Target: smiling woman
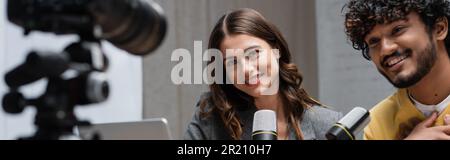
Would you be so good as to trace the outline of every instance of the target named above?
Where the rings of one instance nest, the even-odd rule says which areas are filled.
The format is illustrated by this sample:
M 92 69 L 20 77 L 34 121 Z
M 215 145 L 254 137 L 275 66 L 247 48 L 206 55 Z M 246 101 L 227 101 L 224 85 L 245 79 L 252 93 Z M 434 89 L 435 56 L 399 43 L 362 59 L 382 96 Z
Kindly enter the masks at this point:
M 341 117 L 339 113 L 323 108 L 319 102 L 310 97 L 302 87 L 302 76 L 293 62 L 288 45 L 278 29 L 264 18 L 261 14 L 252 9 L 238 9 L 221 17 L 215 26 L 210 36 L 208 49 L 216 49 L 221 51 L 225 67 L 224 77 L 228 78 L 232 83 L 226 84 L 213 83 L 210 87 L 210 93 L 205 94 L 200 100 L 192 121 L 188 125 L 185 139 L 227 139 L 242 140 L 251 139 L 253 115 L 257 110 L 268 109 L 276 112 L 278 140 L 295 139 L 325 139 L 325 132 Z

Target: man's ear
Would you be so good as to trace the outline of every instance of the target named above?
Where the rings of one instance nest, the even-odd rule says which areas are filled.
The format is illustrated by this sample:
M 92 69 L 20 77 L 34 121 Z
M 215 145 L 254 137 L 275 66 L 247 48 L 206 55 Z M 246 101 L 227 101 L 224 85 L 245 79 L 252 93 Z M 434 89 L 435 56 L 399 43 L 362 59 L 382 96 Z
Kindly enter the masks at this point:
M 444 41 L 446 38 L 448 34 L 448 21 L 447 17 L 441 17 L 436 20 L 436 23 L 434 27 L 434 33 L 436 37 L 436 40 L 440 40 Z

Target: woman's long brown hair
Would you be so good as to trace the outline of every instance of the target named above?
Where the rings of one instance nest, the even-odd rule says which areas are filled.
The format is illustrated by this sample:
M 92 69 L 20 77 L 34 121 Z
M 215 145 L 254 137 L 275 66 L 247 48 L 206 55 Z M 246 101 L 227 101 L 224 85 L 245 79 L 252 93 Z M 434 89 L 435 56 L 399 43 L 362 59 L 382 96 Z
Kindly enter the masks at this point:
M 312 105 L 320 105 L 320 103 L 310 97 L 307 93 L 301 86 L 303 79 L 296 66 L 292 61 L 292 57 L 287 44 L 280 31 L 274 25 L 269 22 L 259 13 L 252 9 L 238 9 L 221 17 L 215 26 L 210 36 L 208 48 L 220 50 L 221 44 L 226 35 L 236 35 L 243 34 L 257 37 L 264 40 L 271 45 L 272 48 L 279 50 L 280 56 L 279 64 L 280 68 L 279 74 L 280 78 L 279 90 L 280 96 L 283 102 L 288 120 L 289 125 L 295 129 L 297 139 L 304 139 L 299 122 L 302 120 L 305 109 Z M 236 111 L 248 107 L 254 107 L 253 98 L 234 87 L 232 84 L 219 84 L 213 83 L 210 87 L 211 96 L 200 101 L 200 105 L 203 117 L 207 116 L 213 113 L 219 115 L 223 121 L 226 129 L 229 133 L 232 139 L 239 140 L 243 132 L 242 125 L 239 118 L 236 114 Z M 214 107 L 210 110 L 205 109 L 208 104 Z

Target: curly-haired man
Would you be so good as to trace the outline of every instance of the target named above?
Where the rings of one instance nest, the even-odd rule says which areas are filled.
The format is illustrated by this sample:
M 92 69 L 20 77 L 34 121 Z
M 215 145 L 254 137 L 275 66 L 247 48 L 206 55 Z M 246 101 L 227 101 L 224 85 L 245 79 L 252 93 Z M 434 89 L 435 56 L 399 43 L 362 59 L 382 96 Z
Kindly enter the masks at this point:
M 371 121 L 364 131 L 364 138 L 369 140 L 378 139 L 388 140 L 393 139 L 440 139 L 450 140 L 450 112 L 450 62 L 448 49 L 450 49 L 450 40 L 448 36 L 450 12 L 450 4 L 448 0 L 350 0 L 345 7 L 345 22 L 346 34 L 356 50 L 361 50 L 364 57 L 372 61 L 380 73 L 396 87 L 400 89 L 395 93 L 379 103 L 371 111 Z

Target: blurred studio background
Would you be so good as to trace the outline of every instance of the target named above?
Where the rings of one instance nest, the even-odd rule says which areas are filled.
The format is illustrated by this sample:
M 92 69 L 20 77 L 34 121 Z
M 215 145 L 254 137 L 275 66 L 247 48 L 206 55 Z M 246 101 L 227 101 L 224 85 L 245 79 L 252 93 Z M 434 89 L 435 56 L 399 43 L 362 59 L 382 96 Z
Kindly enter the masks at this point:
M 310 94 L 326 105 L 345 114 L 354 107 L 359 106 L 369 109 L 381 100 L 392 93 L 394 89 L 376 70 L 374 66 L 351 47 L 345 36 L 343 26 L 344 18 L 341 11 L 346 0 L 201 0 L 154 0 L 162 6 L 168 20 L 169 28 L 162 45 L 151 54 L 144 57 L 137 57 L 118 49 L 107 42 L 103 42 L 103 47 L 110 60 L 110 68 L 108 72 L 108 77 L 111 88 L 110 96 L 106 102 L 100 104 L 75 108 L 78 117 L 89 120 L 94 123 L 137 121 L 151 118 L 162 117 L 167 118 L 172 136 L 176 139 L 182 138 L 187 124 L 190 120 L 200 95 L 209 89 L 206 85 L 174 85 L 171 80 L 171 71 L 176 62 L 170 62 L 171 54 L 175 49 L 184 48 L 194 53 L 194 41 L 203 41 L 202 48 L 206 49 L 209 34 L 217 20 L 227 11 L 243 7 L 256 9 L 260 12 L 280 29 L 287 40 L 296 62 L 304 76 L 304 86 Z M 6 1 L 0 1 L 0 92 L 2 96 L 8 90 L 2 77 L 5 73 L 24 61 L 26 54 L 32 49 L 62 50 L 64 46 L 74 41 L 74 36 L 56 36 L 50 33 L 33 33 L 27 37 L 23 36 L 22 29 L 8 22 L 6 18 Z M 0 139 L 15 139 L 19 136 L 30 135 L 36 130 L 33 124 L 35 112 L 34 108 L 27 108 L 23 114 L 17 115 L 10 115 L 0 110 Z M 26 96 L 36 96 L 44 93 L 45 79 L 24 88 Z

